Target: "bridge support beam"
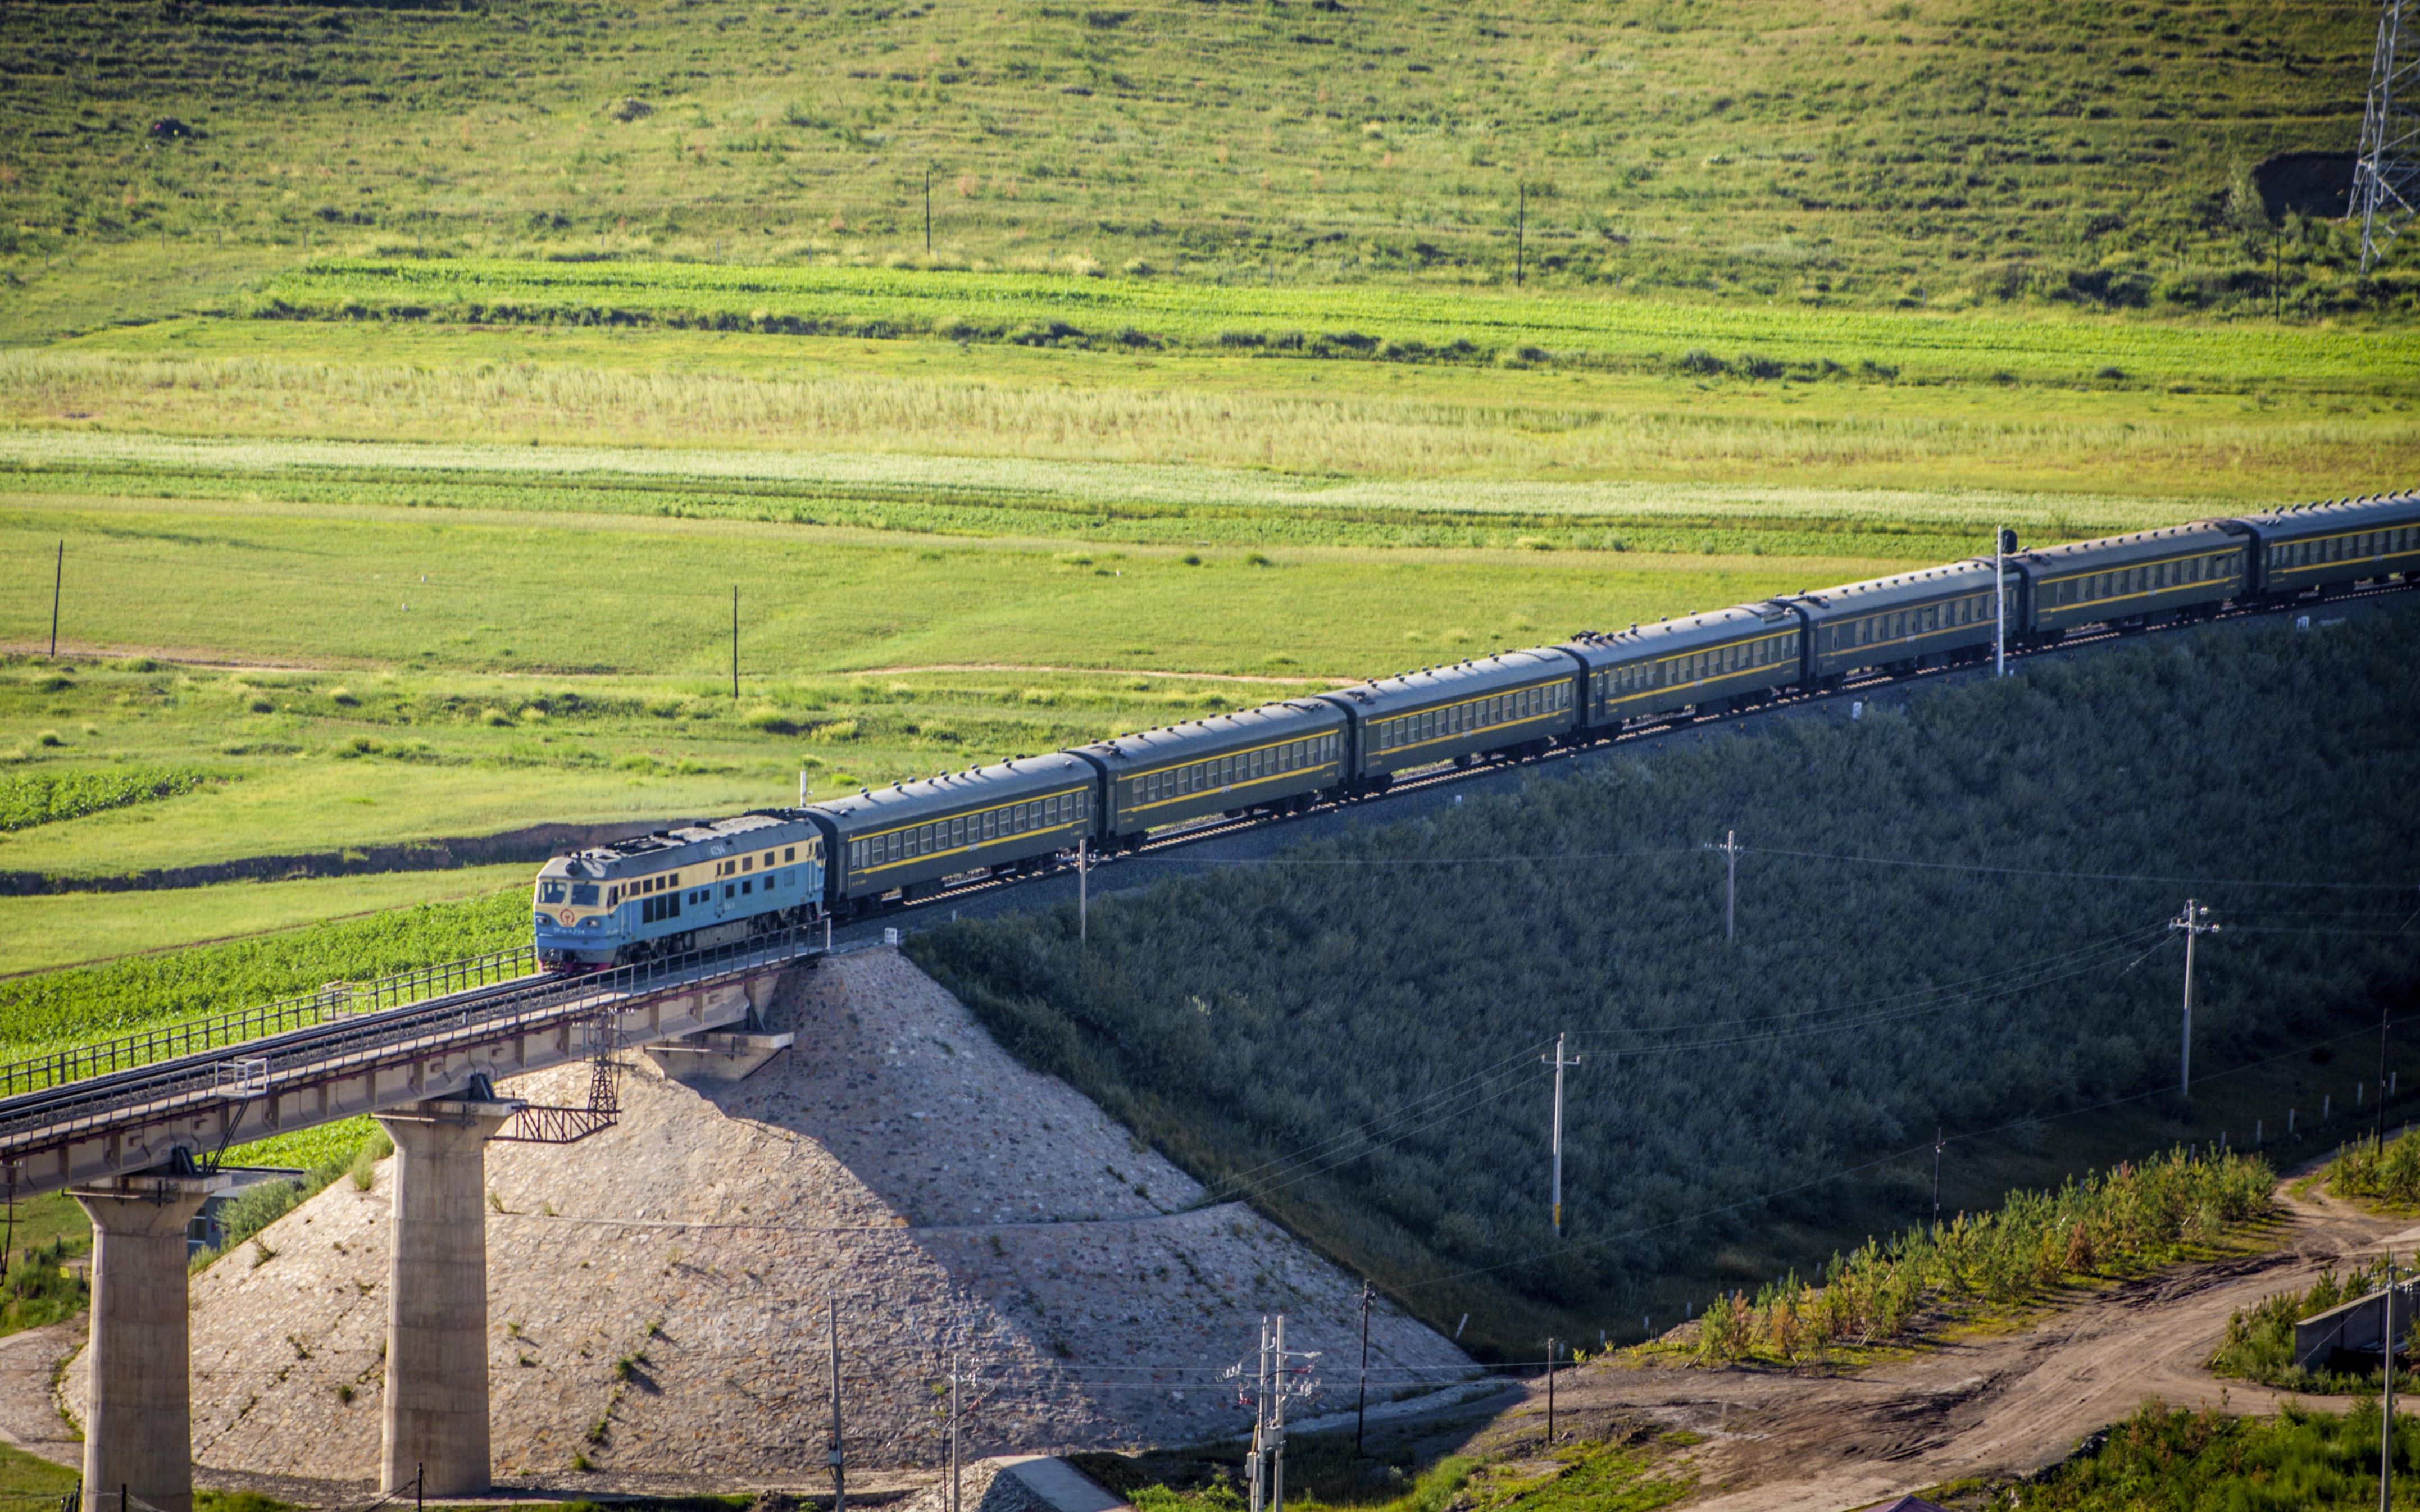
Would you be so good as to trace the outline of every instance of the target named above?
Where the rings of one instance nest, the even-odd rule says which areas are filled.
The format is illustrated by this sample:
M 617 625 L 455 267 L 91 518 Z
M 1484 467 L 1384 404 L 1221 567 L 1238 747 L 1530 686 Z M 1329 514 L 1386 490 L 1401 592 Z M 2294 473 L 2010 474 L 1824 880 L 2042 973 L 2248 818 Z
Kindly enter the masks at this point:
M 383 1400 L 380 1486 L 388 1493 L 419 1486 L 427 1496 L 483 1495 L 490 1487 L 490 1461 L 484 1144 L 524 1103 L 505 1101 L 437 1101 L 408 1105 L 376 1115 L 396 1148 L 389 1284 L 390 1306 Z
M 70 1191 L 93 1222 L 88 1356 L 90 1385 L 83 1469 L 82 1512 L 115 1512 L 122 1496 L 165 1512 L 191 1512 L 193 1500 L 189 1368 L 187 1226 L 209 1196 L 232 1185 L 228 1178 L 137 1175 L 111 1178 Z
M 737 1082 L 744 1080 L 795 1042 L 796 1034 L 707 1032 L 665 1041 L 644 1047 L 644 1051 L 671 1079 L 678 1081 Z

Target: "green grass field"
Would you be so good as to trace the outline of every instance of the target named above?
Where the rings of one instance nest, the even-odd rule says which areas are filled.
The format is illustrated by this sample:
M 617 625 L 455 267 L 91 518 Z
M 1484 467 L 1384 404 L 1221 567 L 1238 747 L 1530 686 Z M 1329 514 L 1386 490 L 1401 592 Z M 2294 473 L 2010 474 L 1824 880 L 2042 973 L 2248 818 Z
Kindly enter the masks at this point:
M 79 879 L 495 833 L 543 821 L 659 822 L 848 790 L 1474 654 L 1969 555 L 2005 523 L 2034 544 L 2401 486 L 2420 477 L 2420 238 L 2363 280 L 2346 227 L 2263 193 L 2274 152 L 2351 149 L 2374 21 L 2371 6 L 1885 0 L 1708 8 L 1679 0 L 1481 10 L 1415 3 L 835 10 L 687 0 L 469 8 L 103 3 L 0 13 L 0 784 L 104 794 L 177 774 L 145 801 L 0 832 L 0 872 Z M 15 972 L 0 1041 L 71 1037 L 283 983 L 365 929 L 407 956 L 469 937 L 409 925 L 515 886 L 525 866 L 0 898 L 0 973 Z M 1978 1193 L 2094 1159 L 2080 1139 L 1975 1158 Z M 360 1137 L 350 1125 L 253 1155 L 312 1165 Z M 732 587 L 740 588 L 739 697 L 730 687 Z M 46 655 L 61 544 L 60 658 Z
M 746 264 L 925 259 L 948 264 L 1120 270 L 1207 283 L 1511 284 L 1642 292 L 1687 300 L 1958 307 L 2005 301 L 2265 311 L 2275 281 L 2298 317 L 2407 302 L 2412 282 L 2350 278 L 2342 229 L 2264 202 L 2251 171 L 2275 151 L 2353 149 L 2375 9 L 2353 2 L 2026 6 L 2005 0 L 1866 0 L 1705 8 L 1676 0 L 1468 8 L 1390 0 L 1338 7 L 1066 8 L 1026 1 L 981 11 L 760 9 L 721 0 L 651 0 L 611 8 L 559 2 L 506 11 L 92 4 L 23 8 L 0 27 L 0 68 L 10 80 L 0 249 L 19 283 L 0 328 L 39 333 L 224 297 L 315 248 L 659 256 Z M 195 134 L 150 135 L 163 115 Z
M 219 940 L 454 899 L 525 885 L 533 868 L 515 863 L 480 867 L 109 893 L 80 892 L 10 899 L 0 910 L 0 976 L 49 970 L 148 951 L 171 951 Z
M 640 324 L 1145 350 L 1172 347 L 1403 362 L 1505 363 L 1756 375 L 1759 357 L 1771 376 L 2075 383 L 2093 381 L 2366 391 L 2410 387 L 2392 373 L 2420 347 L 2404 330 L 2347 331 L 2313 326 L 2192 326 L 2036 313 L 1956 316 L 1770 305 L 1748 309 L 1513 290 L 1440 292 L 1365 285 L 1264 288 L 1174 284 L 1135 278 L 839 268 L 751 268 L 668 263 L 567 263 L 473 258 L 318 260 L 268 282 L 253 304 L 257 314 L 318 319 L 441 318 L 504 324 Z

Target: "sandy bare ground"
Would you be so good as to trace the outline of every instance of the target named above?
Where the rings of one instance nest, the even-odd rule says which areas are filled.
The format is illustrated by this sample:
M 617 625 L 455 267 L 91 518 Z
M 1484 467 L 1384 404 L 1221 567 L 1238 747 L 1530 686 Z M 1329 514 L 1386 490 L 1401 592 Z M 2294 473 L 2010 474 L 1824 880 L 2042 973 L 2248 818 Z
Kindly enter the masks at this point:
M 2327 1198 L 2278 1194 L 2286 1216 L 2262 1254 L 2170 1270 L 2059 1307 L 2024 1330 L 1947 1344 L 1904 1362 L 1831 1378 L 1739 1368 L 1706 1370 L 1607 1365 L 1561 1375 L 1558 1406 L 1583 1433 L 1592 1418 L 1644 1415 L 1709 1436 L 1688 1458 L 1704 1486 L 1693 1512 L 1844 1512 L 1962 1476 L 2030 1473 L 2067 1457 L 2081 1437 L 2127 1416 L 2149 1397 L 2175 1405 L 2273 1412 L 2287 1395 L 2211 1376 L 2201 1365 L 2222 1341 L 2229 1313 L 2273 1292 L 2305 1286 L 2324 1263 L 2376 1252 L 2382 1242 L 2407 1252 L 2420 1238 L 2410 1218 L 2377 1218 Z M 1490 1435 L 1543 1427 L 1544 1387 L 1536 1385 Z
M 0 1442 L 63 1464 L 81 1464 L 82 1443 L 59 1411 L 54 1390 L 54 1377 L 59 1362 L 83 1341 L 86 1325 L 85 1315 L 0 1338 Z

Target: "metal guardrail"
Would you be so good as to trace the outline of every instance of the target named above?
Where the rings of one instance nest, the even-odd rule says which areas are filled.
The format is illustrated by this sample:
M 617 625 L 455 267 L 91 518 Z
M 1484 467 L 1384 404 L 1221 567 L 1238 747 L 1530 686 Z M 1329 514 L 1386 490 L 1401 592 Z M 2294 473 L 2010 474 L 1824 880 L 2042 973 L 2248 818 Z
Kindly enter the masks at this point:
M 194 1020 L 0 1065 L 0 1099 L 183 1057 L 212 1048 L 236 1044 L 532 975 L 537 970 L 534 947 L 524 946 L 359 982 L 333 982 L 312 994 L 283 999 L 227 1014 Z
M 0 1101 L 0 1164 L 59 1140 L 142 1115 L 236 1095 L 267 1096 L 300 1073 L 324 1075 L 383 1058 L 401 1046 L 427 1054 L 503 1032 L 606 1013 L 654 993 L 714 983 L 822 951 L 821 928 L 790 931 L 690 955 L 577 975 L 542 977 L 520 986 L 506 984 L 457 1002 L 435 1001 L 416 1011 L 408 1007 L 373 1015 L 357 1013 L 243 1044 L 243 1057 L 187 1056 L 174 1062 L 119 1072 L 82 1086 L 54 1087 Z

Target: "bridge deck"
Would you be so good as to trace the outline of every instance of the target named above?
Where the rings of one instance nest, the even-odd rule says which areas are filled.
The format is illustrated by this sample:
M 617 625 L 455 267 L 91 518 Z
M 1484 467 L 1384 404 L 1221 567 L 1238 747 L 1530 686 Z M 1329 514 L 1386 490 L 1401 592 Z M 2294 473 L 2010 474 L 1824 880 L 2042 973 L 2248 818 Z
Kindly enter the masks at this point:
M 19 1197 L 96 1179 L 209 1159 L 232 1145 L 405 1103 L 458 1094 L 482 1075 L 492 1081 L 590 1055 L 730 1026 L 748 1016 L 750 984 L 824 953 L 820 932 L 794 931 L 693 955 L 573 976 L 536 974 L 494 980 L 376 1011 L 338 1013 L 240 1041 L 202 1043 L 184 1055 L 40 1087 L 0 1100 L 0 1182 Z M 282 1014 L 311 998 L 207 1022 L 280 1024 Z M 499 969 L 493 965 L 408 974 L 424 981 L 459 980 Z

